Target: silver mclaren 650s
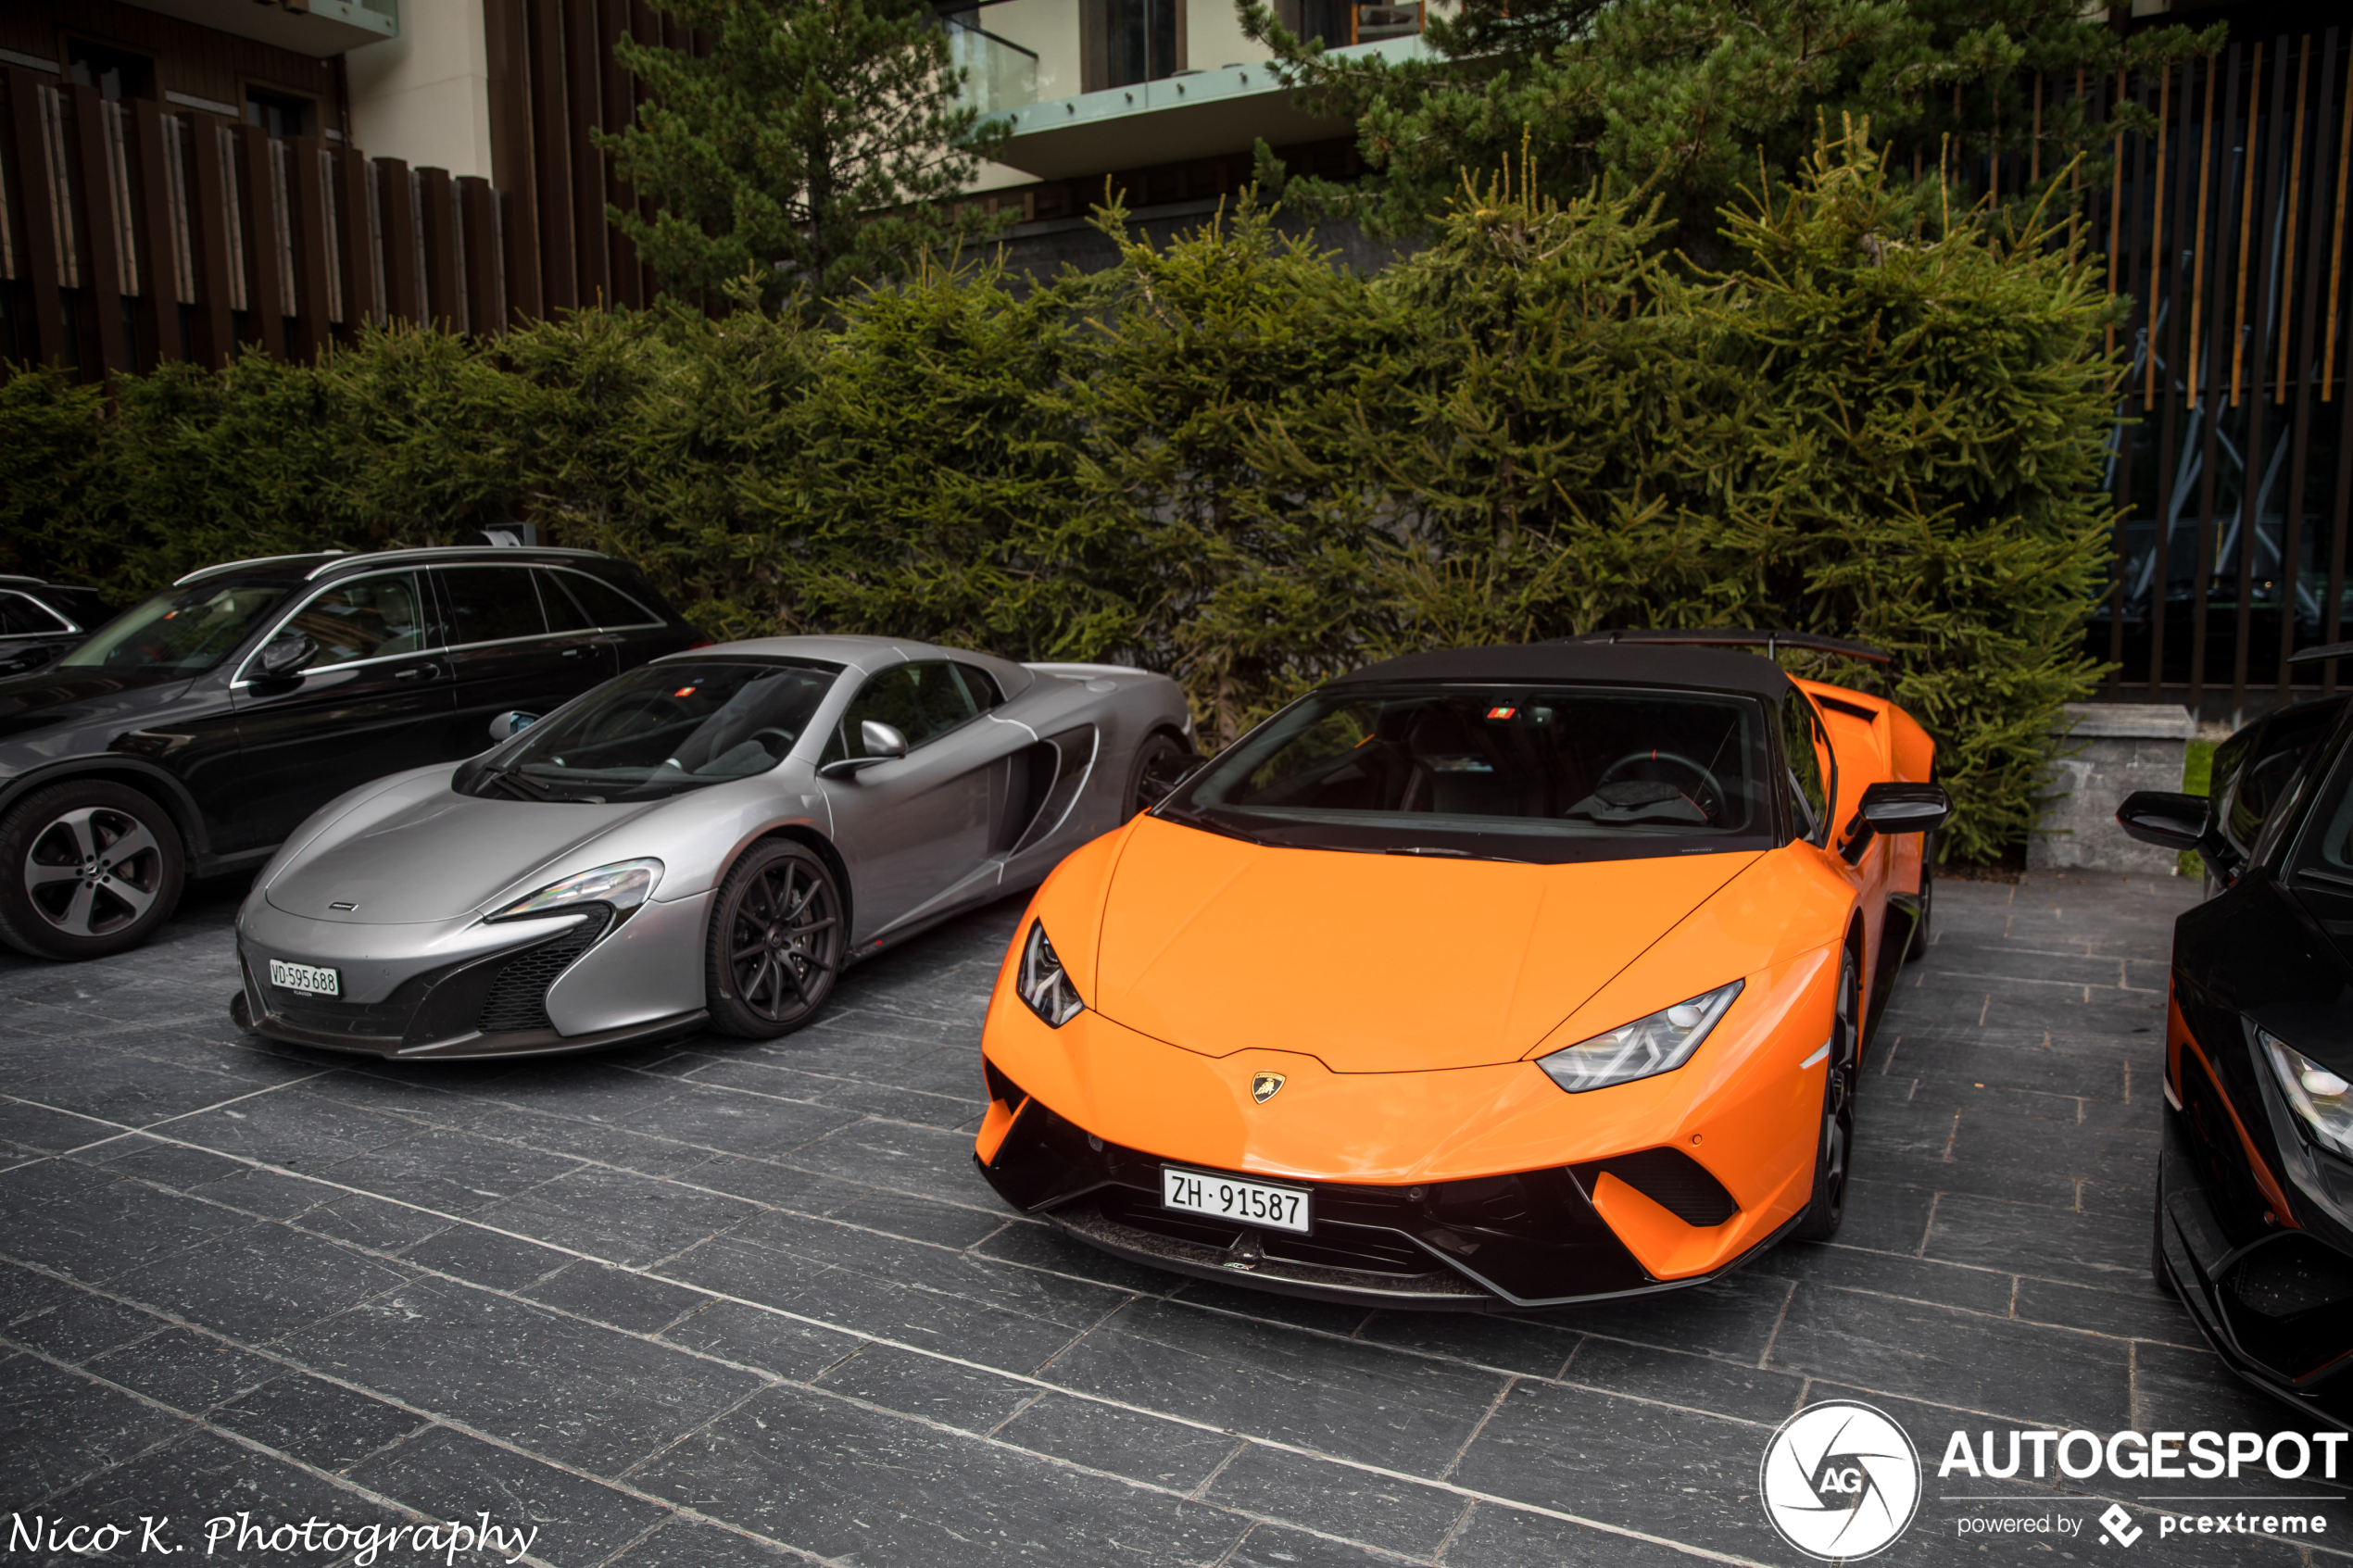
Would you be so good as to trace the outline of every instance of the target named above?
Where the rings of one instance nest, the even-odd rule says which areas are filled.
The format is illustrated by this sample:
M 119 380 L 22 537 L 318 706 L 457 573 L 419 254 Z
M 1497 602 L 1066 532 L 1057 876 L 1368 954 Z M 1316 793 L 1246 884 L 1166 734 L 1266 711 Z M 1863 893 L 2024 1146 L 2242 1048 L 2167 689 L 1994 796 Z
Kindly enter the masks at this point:
M 467 1058 L 581 1050 L 705 1027 L 752 1038 L 786 1034 L 817 1012 L 843 966 L 956 912 L 1037 883 L 1068 852 L 1153 802 L 1192 760 L 1182 691 L 1167 678 L 1124 667 L 1022 663 L 921 645 L 862 637 L 788 637 L 708 647 L 656 660 L 541 716 L 506 713 L 491 723 L 495 746 L 470 760 L 395 773 L 346 794 L 308 819 L 260 873 L 236 921 L 242 985 L 231 1009 L 240 1026 L 291 1043 L 403 1059 Z

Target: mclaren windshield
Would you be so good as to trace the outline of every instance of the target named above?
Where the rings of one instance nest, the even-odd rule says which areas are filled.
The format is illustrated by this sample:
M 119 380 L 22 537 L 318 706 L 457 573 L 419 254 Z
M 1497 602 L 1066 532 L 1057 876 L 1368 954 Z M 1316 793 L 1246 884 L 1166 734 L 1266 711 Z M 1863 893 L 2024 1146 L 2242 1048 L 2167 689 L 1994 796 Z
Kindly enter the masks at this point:
M 532 800 L 600 803 L 649 800 L 752 776 L 776 767 L 799 739 L 839 672 L 830 665 L 712 661 L 653 664 L 607 684 L 487 756 L 461 786 L 474 794 Z
M 1694 692 L 1423 684 L 1332 686 L 1293 704 L 1203 770 L 1160 809 L 1171 819 L 1276 846 L 1548 862 L 1768 847 L 1774 836 L 1764 705 L 1748 696 Z
M 144 671 L 158 675 L 195 675 L 209 670 L 233 654 L 293 590 L 283 582 L 214 582 L 165 590 L 125 611 L 57 661 L 61 667 Z

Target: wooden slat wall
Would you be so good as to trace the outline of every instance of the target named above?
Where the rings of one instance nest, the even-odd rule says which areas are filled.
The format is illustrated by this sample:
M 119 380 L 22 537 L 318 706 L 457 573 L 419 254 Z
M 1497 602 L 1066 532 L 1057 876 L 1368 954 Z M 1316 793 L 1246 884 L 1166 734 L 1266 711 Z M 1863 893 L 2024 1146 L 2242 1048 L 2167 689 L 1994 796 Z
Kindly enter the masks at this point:
M 2349 502 L 2353 502 L 2353 397 L 2347 397 L 2346 336 L 2353 322 L 2345 257 L 2353 130 L 2347 29 L 2237 43 L 2214 60 L 2175 69 L 2159 79 L 2096 84 L 2095 113 L 2106 114 L 2120 92 L 2158 118 L 2156 132 L 2113 139 L 2114 175 L 2104 188 L 2085 192 L 2079 219 L 2133 313 L 2113 341 L 2133 361 L 2110 477 L 2120 508 L 2114 571 L 2091 649 L 2120 667 L 2107 687 L 2110 696 L 2227 706 L 2232 711 L 2291 697 L 2295 682 L 2334 685 L 2334 666 L 2289 668 L 2286 654 L 2343 636 Z

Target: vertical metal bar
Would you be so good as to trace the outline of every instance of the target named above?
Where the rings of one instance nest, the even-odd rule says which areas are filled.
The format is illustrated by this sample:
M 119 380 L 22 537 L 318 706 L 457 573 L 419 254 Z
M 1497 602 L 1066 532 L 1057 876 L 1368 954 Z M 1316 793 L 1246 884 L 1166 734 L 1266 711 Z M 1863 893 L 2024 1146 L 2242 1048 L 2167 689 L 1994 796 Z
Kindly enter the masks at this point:
M 123 331 L 120 260 L 108 168 L 104 101 L 94 87 L 70 83 L 61 90 L 73 125 L 80 199 L 77 216 L 84 243 L 85 266 L 82 285 L 105 371 L 133 370 Z
M 2263 518 L 2262 476 L 2270 471 L 2266 455 L 2271 398 L 2262 372 L 2267 332 L 2277 311 L 2276 280 L 2280 249 L 2285 239 L 2279 215 L 2284 141 L 2294 133 L 2285 118 L 2289 38 L 2275 39 L 2267 112 L 2259 119 L 2251 107 L 2248 117 L 2250 158 L 2253 155 L 2255 127 L 2262 126 L 2264 169 L 2260 204 L 2261 224 L 2257 250 L 2252 261 L 2259 279 L 2256 299 L 2252 374 L 2247 387 L 2254 400 L 2249 418 L 2248 498 L 2242 501 L 2242 580 L 2252 581 L 2252 539 Z M 2275 639 L 2277 656 L 2283 662 L 2290 650 L 2295 596 L 2293 527 L 2283 515 L 2277 581 L 2281 632 Z M 2284 685 L 2284 662 L 2280 665 L 2280 684 Z
M 2151 328 L 2151 345 L 2154 349 L 2154 326 L 2158 312 L 2158 269 L 2164 248 L 2161 243 L 2165 220 L 2164 184 L 2171 121 L 2170 103 L 2172 69 L 2169 67 L 2161 71 L 2156 160 L 2158 169 L 2154 216 L 2148 231 L 2152 237 L 2147 314 Z M 2144 410 L 2154 408 L 2158 371 L 2156 357 L 2153 351 L 2146 357 L 2144 398 Z M 2185 87 L 2193 66 L 2185 65 L 2183 69 Z
M 25 219 L 25 266 L 32 295 L 32 323 L 39 359 L 52 366 L 62 365 L 67 359 L 57 257 L 57 236 L 50 191 L 53 175 L 43 151 L 44 140 L 41 126 L 43 84 L 30 70 L 13 66 L 6 67 L 13 163 L 19 174 Z
M 2241 400 L 2251 227 L 2257 186 L 2252 172 L 2262 105 L 2260 92 L 2264 45 L 2260 40 L 2256 43 L 2248 78 L 2248 101 L 2242 135 L 2241 195 L 2233 327 L 2229 401 L 2235 408 Z
M 2219 474 L 2220 427 L 2224 412 L 2220 393 L 2223 312 L 2219 295 L 2226 286 L 2225 252 L 2214 267 L 2215 301 L 2207 320 L 2208 342 L 2189 388 L 2193 408 L 2203 408 L 2196 569 L 2193 583 L 2192 649 L 2189 706 L 2196 712 L 2205 694 L 2210 642 L 2211 592 L 2220 566 L 2215 508 Z M 2196 299 L 2193 306 L 2192 353 L 2200 352 L 2196 323 L 2206 300 L 2206 259 L 2209 250 L 2223 252 L 2233 182 L 2244 160 L 2226 150 L 2214 209 L 2217 221 L 2211 231 L 2206 226 L 2214 113 L 2214 83 L 2209 76 L 2205 112 L 2206 132 L 2201 164 Z M 2230 48 L 2222 85 L 2224 134 L 2229 137 L 2236 128 L 2240 58 L 2238 45 Z M 2209 391 L 2199 379 L 2201 375 L 2218 383 Z
M 479 336 L 496 335 L 504 330 L 506 315 L 501 288 L 497 195 L 487 181 L 473 176 L 455 181 L 463 215 L 464 253 L 463 257 L 469 331 Z
M 2283 314 L 2277 365 L 2278 398 L 2285 400 L 2291 337 L 2285 323 L 2285 314 L 2294 305 L 2296 246 L 2293 240 L 2301 194 L 2308 105 L 2308 91 L 2314 44 L 2309 32 L 2301 38 L 2292 142 L 2291 167 L 2285 210 L 2290 237 L 2283 245 L 2284 275 L 2281 289 Z
M 568 119 L 566 128 L 571 142 L 574 250 L 579 304 L 602 306 L 610 301 L 610 275 L 604 205 L 603 157 L 591 139 L 589 131 L 601 121 L 599 8 L 593 4 L 574 4 L 565 8 Z
M 2324 354 L 2321 393 L 2323 403 L 2331 399 L 2334 378 L 2338 315 L 2343 276 L 2343 263 L 2347 220 L 2347 198 L 2348 165 L 2353 165 L 2353 88 L 2348 88 L 2345 95 L 2337 158 L 2331 264 L 2328 287 L 2329 309 L 2327 328 L 2323 337 Z M 2341 483 L 2337 502 L 2340 522 L 2344 514 L 2344 496 Z
M 533 132 L 541 213 L 543 309 L 549 314 L 574 307 L 581 299 L 575 261 L 576 226 L 573 207 L 564 51 L 564 7 L 555 0 L 527 0 L 531 51 Z
M 173 150 L 166 140 L 163 113 L 152 99 L 133 99 L 122 106 L 130 117 L 130 139 L 135 153 L 133 180 L 138 233 L 137 252 L 143 264 L 138 310 L 138 333 L 157 362 L 182 358 L 178 305 L 182 294 L 179 273 L 180 247 L 170 203 Z
M 337 207 L 334 217 L 338 232 L 345 335 L 356 337 L 364 323 L 383 321 L 383 303 L 376 291 L 376 240 L 369 198 L 370 169 L 363 152 L 348 144 L 329 151 L 337 167 Z
M 2177 425 L 2185 398 L 2179 389 L 2183 315 L 2183 247 L 2179 234 L 2159 230 L 2152 235 L 2153 257 L 2163 260 L 2167 292 L 2162 305 L 2166 395 L 2160 410 L 2157 458 L 2157 570 L 2152 586 L 2150 699 L 2161 700 L 2172 525 L 2178 471 Z M 2178 231 L 2181 212 L 2187 210 L 2191 158 L 2184 147 L 2176 149 L 2171 170 L 2159 176 L 2171 182 L 2171 204 Z M 2199 67 L 2195 61 L 2183 66 L 2183 88 L 2181 112 L 2185 132 L 2191 112 L 2193 83 Z M 2158 356 L 2152 329 L 2152 380 Z M 2153 325 L 2160 307 L 2154 293 L 2150 309 Z M 2212 67 L 2208 61 L 2205 71 L 2210 77 Z
M 2116 436 L 2118 449 L 2113 498 L 2117 512 L 2112 526 L 2113 579 L 2108 660 L 2111 667 L 2105 684 L 2109 700 L 2120 700 L 2123 674 L 2124 632 L 2130 565 L 2129 525 L 2137 420 L 2128 425 L 2123 413 L 2130 393 L 2120 377 Z M 2112 301 L 2116 295 L 2120 265 L 2130 267 L 2131 261 L 2120 258 L 2128 137 L 2120 131 L 2114 136 L 2108 221 L 2108 294 Z M 2144 182 L 2139 173 L 2144 137 L 2130 137 L 2130 154 L 2136 201 Z M 2127 90 L 2126 77 L 2120 71 L 2110 100 L 2109 119 L 2115 119 Z M 2112 320 L 2107 331 L 2107 353 L 2112 357 L 2116 347 L 2116 327 Z
M 2328 174 L 2325 159 L 2329 153 L 2327 133 L 2333 98 L 2336 92 L 2335 69 L 2340 30 L 2332 27 L 2324 33 L 2320 112 L 2312 130 L 2316 157 L 2311 203 L 2310 248 L 2308 254 L 2307 305 L 2302 345 L 2296 366 L 2299 390 L 2299 447 L 2320 346 L 2314 340 L 2318 292 L 2309 278 L 2317 278 L 2322 239 L 2327 233 L 2325 191 Z M 2325 644 L 2341 640 L 2347 543 L 2341 516 L 2330 533 L 2329 570 L 2322 640 Z M 2337 662 L 2332 659 L 2322 665 L 2322 693 L 2333 694 L 2338 678 Z M 2347 104 L 2353 104 L 2353 80 L 2345 88 Z M 2305 459 L 2299 455 L 2299 470 Z
M 233 352 L 233 302 L 235 295 L 230 257 L 232 175 L 225 157 L 223 140 L 208 119 L 192 115 L 182 118 L 195 171 L 190 218 L 195 232 L 192 247 L 196 265 L 198 340 L 193 353 L 200 362 L 216 369 L 225 365 Z
M 411 197 L 412 176 L 405 161 L 382 157 L 372 161 L 378 172 L 382 250 L 388 316 L 395 321 L 415 324 L 422 320 L 422 304 L 416 256 L 415 210 Z
M 2193 243 L 2195 257 L 2189 333 L 2189 359 L 2185 379 L 2190 408 L 2198 408 L 2202 383 L 2198 340 L 2205 302 L 2205 284 L 2208 243 L 2208 215 L 2210 182 L 2214 100 L 2216 95 L 2215 69 L 2210 62 L 2207 72 L 2203 121 L 2199 148 L 2199 166 L 2196 213 Z M 2229 73 L 2234 86 L 2238 53 L 2234 44 L 2229 54 Z
M 292 204 L 289 225 L 296 280 L 295 355 L 307 361 L 314 359 L 331 340 L 329 300 L 329 222 L 320 155 L 321 144 L 317 138 L 300 137 L 285 142 L 287 194 Z
M 259 125 L 244 125 L 236 132 L 240 166 L 238 182 L 248 296 L 246 340 L 258 343 L 274 358 L 284 358 L 284 301 L 281 294 L 282 273 L 278 254 L 279 209 L 269 137 Z
M 454 188 L 447 169 L 426 168 L 414 170 L 419 194 L 429 310 L 435 324 L 450 332 L 465 331 L 465 309 L 462 283 L 459 277 L 457 239 L 455 232 Z
M 493 125 L 493 179 L 499 194 L 499 220 L 502 240 L 503 298 L 510 323 L 541 316 L 539 221 L 531 103 L 534 91 L 524 0 L 484 0 L 484 38 L 495 114 Z

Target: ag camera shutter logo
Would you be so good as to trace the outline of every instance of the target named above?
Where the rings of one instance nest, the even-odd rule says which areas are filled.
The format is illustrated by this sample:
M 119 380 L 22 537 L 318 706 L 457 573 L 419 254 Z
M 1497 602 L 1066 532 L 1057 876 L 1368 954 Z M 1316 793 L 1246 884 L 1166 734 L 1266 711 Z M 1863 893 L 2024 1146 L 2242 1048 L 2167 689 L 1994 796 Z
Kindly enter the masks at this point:
M 1855 1401 L 1831 1400 L 1810 1405 L 1785 1422 L 1768 1443 L 1759 1471 L 1759 1492 L 1768 1521 L 1786 1542 L 1806 1555 L 1823 1561 L 1853 1561 L 1875 1555 L 1899 1537 L 1916 1514 L 1922 1488 L 1922 1470 L 1916 1448 L 1900 1425 L 1876 1408 Z

